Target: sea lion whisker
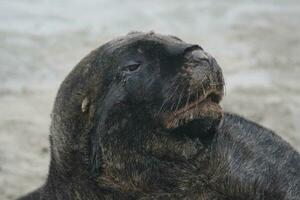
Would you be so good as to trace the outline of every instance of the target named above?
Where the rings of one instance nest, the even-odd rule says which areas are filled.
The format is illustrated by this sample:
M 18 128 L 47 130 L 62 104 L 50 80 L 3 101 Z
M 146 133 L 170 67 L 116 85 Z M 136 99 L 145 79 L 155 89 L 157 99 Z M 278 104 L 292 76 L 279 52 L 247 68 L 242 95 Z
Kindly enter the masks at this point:
M 201 81 L 202 93 L 203 91 L 203 96 L 206 96 L 206 92 L 202 82 Z
M 168 98 L 167 96 L 167 98 L 163 105 L 161 110 L 160 111 L 160 112 L 164 110 L 164 106 L 171 100 L 177 91 L 177 90 L 179 86 L 177 86 L 171 95 L 170 94 Z M 172 89 L 168 90 L 171 91 L 171 90 Z
M 179 97 L 176 107 L 175 112 L 177 111 L 179 106 L 181 102 L 182 96 L 184 89 L 182 89 L 182 90 Z
M 176 92 L 179 86 L 178 84 L 175 89 L 171 95 L 163 102 L 159 110 L 156 115 L 159 115 L 163 109 L 163 108 L 166 104 L 173 96 Z M 169 92 L 172 88 L 171 86 L 168 91 Z
M 170 110 L 173 111 L 174 105 L 175 107 L 176 102 L 173 102 Z
M 167 100 L 166 98 L 161 105 L 159 110 L 156 114 L 156 115 L 160 114 L 160 113 L 162 110 L 165 104 L 168 102 L 169 98 L 168 96 Z M 171 90 L 170 88 L 167 92 Z
M 170 109 L 172 112 L 173 110 L 173 109 L 176 103 L 176 102 L 175 100 L 172 104 L 171 108 Z M 173 97 L 170 98 L 170 99 L 171 100 Z
M 190 90 L 190 86 L 188 89 L 189 94 L 188 92 L 188 97 L 185 105 L 185 109 L 188 105 L 190 100 L 191 93 Z

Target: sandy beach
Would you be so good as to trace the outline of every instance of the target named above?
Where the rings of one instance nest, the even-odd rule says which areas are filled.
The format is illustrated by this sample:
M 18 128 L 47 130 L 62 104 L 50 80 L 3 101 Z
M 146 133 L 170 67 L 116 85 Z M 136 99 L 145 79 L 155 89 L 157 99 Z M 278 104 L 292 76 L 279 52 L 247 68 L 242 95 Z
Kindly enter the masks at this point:
M 0 7 L 0 170 L 0 200 L 14 199 L 40 186 L 46 178 L 49 161 L 49 145 L 48 140 L 51 110 L 58 86 L 67 74 L 87 53 L 109 40 L 133 30 L 146 31 L 154 30 L 156 32 L 175 35 L 188 42 L 197 43 L 214 56 L 223 70 L 226 83 L 226 94 L 222 103 L 224 110 L 240 114 L 273 130 L 293 146 L 300 152 L 300 4 L 298 0 L 259 1 L 251 0 L 205 1 L 179 0 L 132 1 L 124 3 L 120 0 L 92 0 L 84 1 L 55 0 L 47 1 L 25 0 L 3 0 Z

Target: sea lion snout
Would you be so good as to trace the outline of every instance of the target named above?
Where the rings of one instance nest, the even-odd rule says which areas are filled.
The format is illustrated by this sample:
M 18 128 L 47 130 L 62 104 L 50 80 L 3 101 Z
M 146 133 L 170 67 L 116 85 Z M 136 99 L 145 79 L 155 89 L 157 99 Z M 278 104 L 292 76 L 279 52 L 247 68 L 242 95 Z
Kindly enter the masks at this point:
M 200 90 L 205 90 L 205 88 L 211 89 L 212 88 L 217 88 L 219 94 L 222 95 L 224 83 L 224 80 L 222 70 L 213 57 L 202 49 L 195 49 L 191 51 L 188 51 L 185 55 L 185 62 L 183 66 L 185 71 L 190 74 L 191 77 L 190 82 L 191 89 L 199 90 L 199 87 L 201 87 Z
M 176 79 L 177 85 L 180 85 L 182 89 L 179 89 L 174 96 L 173 102 L 177 105 L 175 109 L 171 107 L 170 112 L 172 114 L 166 114 L 164 125 L 167 129 L 178 129 L 174 132 L 182 132 L 181 127 L 191 126 L 190 122 L 196 120 L 198 125 L 204 123 L 203 127 L 208 128 L 214 128 L 220 121 L 223 115 L 223 111 L 219 105 L 224 93 L 224 82 L 222 70 L 212 56 L 197 45 L 191 45 L 185 49 L 182 62 L 178 70 L 174 66 L 173 71 L 177 71 Z M 193 129 L 203 131 L 188 131 L 188 136 L 199 136 L 208 131 L 203 129 L 199 126 Z

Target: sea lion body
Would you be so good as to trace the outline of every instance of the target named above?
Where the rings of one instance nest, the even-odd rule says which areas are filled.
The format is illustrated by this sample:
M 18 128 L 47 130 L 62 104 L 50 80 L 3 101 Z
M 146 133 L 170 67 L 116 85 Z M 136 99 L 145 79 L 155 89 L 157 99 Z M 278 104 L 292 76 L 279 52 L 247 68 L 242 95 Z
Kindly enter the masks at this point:
M 50 132 L 51 160 L 47 181 L 40 189 L 22 198 L 22 200 L 37 199 L 83 199 L 201 199 L 205 200 L 216 199 L 298 199 L 300 190 L 300 156 L 292 147 L 272 132 L 254 123 L 235 115 L 223 113 L 219 103 L 223 95 L 224 83 L 222 71 L 214 59 L 198 45 L 186 43 L 173 36 L 167 36 L 151 33 L 133 33 L 106 43 L 92 52 L 77 65 L 63 82 L 58 92 L 52 114 L 52 120 Z

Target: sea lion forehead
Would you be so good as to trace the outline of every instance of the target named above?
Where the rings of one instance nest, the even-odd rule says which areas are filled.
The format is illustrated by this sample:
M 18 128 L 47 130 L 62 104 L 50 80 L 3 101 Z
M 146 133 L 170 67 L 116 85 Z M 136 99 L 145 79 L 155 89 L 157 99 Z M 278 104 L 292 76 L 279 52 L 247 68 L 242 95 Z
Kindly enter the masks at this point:
M 148 46 L 148 45 L 152 46 L 159 46 L 163 47 L 164 46 L 177 44 L 184 43 L 182 40 L 177 37 L 169 35 L 165 35 L 152 32 L 145 33 L 143 32 L 131 32 L 126 35 L 115 39 L 110 41 L 104 45 L 106 47 L 105 50 L 111 53 L 116 52 L 114 51 L 121 50 L 126 48 L 130 48 L 138 46 L 143 46 L 144 48 Z
M 127 36 L 133 36 L 131 37 L 141 36 L 145 39 L 146 39 L 159 42 L 166 43 L 170 42 L 171 43 L 179 43 L 184 42 L 181 39 L 175 36 L 171 35 L 165 35 L 153 32 L 154 31 L 151 31 L 147 33 L 133 31 L 128 33 Z
M 151 31 L 147 33 L 142 32 L 138 32 L 134 31 L 135 32 L 129 32 L 125 37 L 138 40 L 143 40 L 156 42 L 167 43 L 182 43 L 183 41 L 177 37 L 175 36 L 169 35 L 165 35 L 153 32 L 154 31 Z

